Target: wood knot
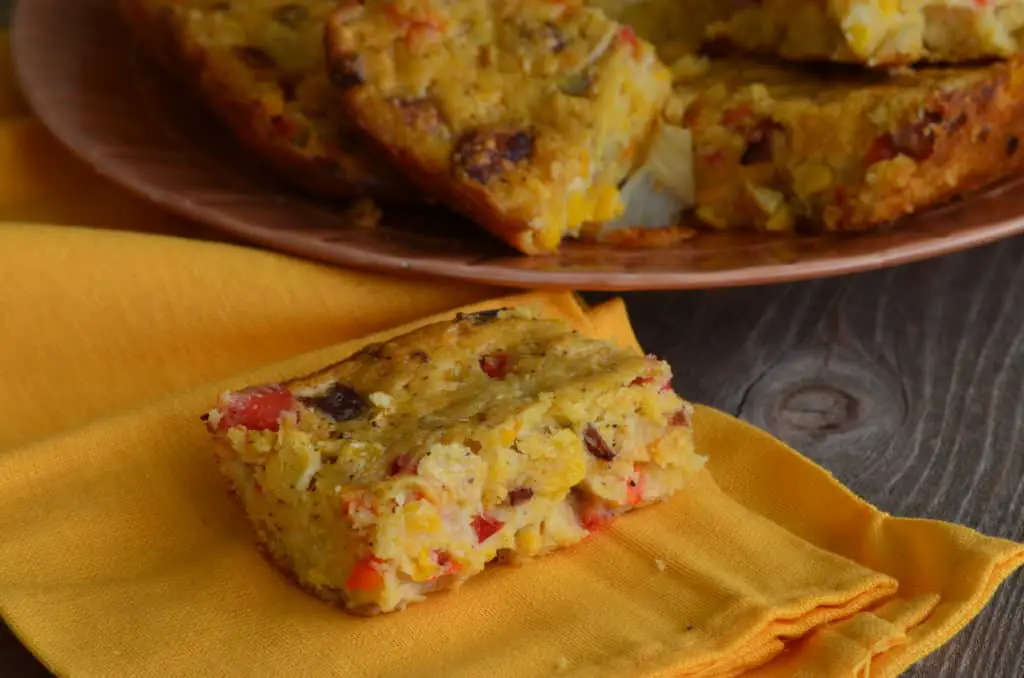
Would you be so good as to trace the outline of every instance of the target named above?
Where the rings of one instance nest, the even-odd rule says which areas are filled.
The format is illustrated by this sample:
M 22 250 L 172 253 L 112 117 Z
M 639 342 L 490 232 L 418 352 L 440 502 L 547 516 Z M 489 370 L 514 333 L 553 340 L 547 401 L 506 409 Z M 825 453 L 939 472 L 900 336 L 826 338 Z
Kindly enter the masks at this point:
M 794 429 L 801 429 L 811 432 L 836 432 L 846 430 L 859 424 L 863 409 L 857 397 L 828 384 L 816 384 L 797 388 L 784 397 L 779 408 L 779 418 L 788 426 Z
M 862 456 L 890 440 L 906 418 L 906 407 L 901 380 L 895 372 L 860 353 L 848 349 L 821 347 L 797 352 L 768 368 L 751 387 L 739 406 L 739 415 L 753 424 L 768 431 L 800 451 L 815 458 Z

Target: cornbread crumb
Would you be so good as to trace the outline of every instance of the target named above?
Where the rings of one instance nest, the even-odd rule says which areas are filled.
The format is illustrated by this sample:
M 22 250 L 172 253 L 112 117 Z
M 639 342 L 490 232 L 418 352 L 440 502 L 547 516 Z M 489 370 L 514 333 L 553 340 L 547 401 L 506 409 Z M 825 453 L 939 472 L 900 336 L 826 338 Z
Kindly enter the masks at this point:
M 558 661 L 556 665 L 556 669 L 560 672 L 565 672 L 571 667 L 571 663 L 569 659 L 565 656 L 561 656 Z
M 392 397 L 386 393 L 382 392 L 375 392 L 370 394 L 368 398 L 371 403 L 376 406 L 383 409 L 389 409 L 392 407 L 394 402 Z
M 667 568 L 667 565 L 665 561 L 659 558 L 654 559 L 655 568 L 660 572 L 665 572 Z

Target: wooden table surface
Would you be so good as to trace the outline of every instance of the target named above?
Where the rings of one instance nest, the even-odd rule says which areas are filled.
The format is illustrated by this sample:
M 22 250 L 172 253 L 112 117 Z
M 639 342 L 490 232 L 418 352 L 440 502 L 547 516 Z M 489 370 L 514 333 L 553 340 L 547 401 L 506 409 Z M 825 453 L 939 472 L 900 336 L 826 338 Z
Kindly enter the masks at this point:
M 678 389 L 688 397 L 735 414 L 779 436 L 822 464 L 856 492 L 888 513 L 955 521 L 993 535 L 1024 540 L 1024 238 L 1017 239 L 916 265 L 837 279 L 734 290 L 640 293 L 625 295 L 639 336 L 646 349 L 666 357 L 676 368 Z M 1019 572 L 1002 587 L 988 608 L 948 645 L 913 668 L 907 676 L 1016 678 L 1024 675 L 1024 578 Z M 0 626 L 0 675 L 13 678 L 50 676 L 5 627 Z M 5 21 L 11 0 L 0 0 L 0 25 Z

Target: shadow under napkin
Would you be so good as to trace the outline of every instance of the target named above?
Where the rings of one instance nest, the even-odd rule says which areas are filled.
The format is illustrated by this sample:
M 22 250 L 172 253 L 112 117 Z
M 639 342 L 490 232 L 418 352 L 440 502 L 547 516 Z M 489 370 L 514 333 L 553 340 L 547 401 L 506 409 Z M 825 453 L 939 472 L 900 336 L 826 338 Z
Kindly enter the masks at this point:
M 705 473 L 671 502 L 623 518 L 608 532 L 576 547 L 518 568 L 496 567 L 453 594 L 442 594 L 401 614 L 370 620 L 351 618 L 297 591 L 256 554 L 244 516 L 226 497 L 196 415 L 207 408 L 219 390 L 247 382 L 245 378 L 201 388 L 0 457 L 0 609 L 23 639 L 59 674 L 83 675 L 180 676 L 276 675 L 429 676 L 548 676 L 557 672 L 583 676 L 729 676 L 764 664 L 757 675 L 799 676 L 892 675 L 945 640 L 980 608 L 999 581 L 1021 562 L 1020 547 L 960 528 L 921 521 L 890 521 L 837 485 L 820 469 L 771 438 L 722 414 L 700 407 L 695 419 L 701 446 L 719 485 Z M 585 317 L 569 295 L 539 294 L 521 297 L 591 333 L 634 342 L 623 307 L 614 302 Z M 345 356 L 365 342 L 351 342 L 263 370 L 253 380 L 300 373 Z M 944 572 L 921 577 L 917 557 L 937 553 L 950 557 Z M 784 648 L 782 639 L 802 637 Z

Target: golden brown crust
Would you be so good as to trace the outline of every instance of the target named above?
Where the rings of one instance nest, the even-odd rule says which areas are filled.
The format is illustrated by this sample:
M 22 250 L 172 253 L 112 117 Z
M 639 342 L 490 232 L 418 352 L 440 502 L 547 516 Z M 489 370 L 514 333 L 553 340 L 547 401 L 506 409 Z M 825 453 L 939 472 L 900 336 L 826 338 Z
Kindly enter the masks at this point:
M 383 109 L 375 111 L 372 128 L 363 130 L 376 135 L 375 141 L 382 152 L 387 154 L 391 163 L 426 195 L 440 203 L 452 206 L 487 231 L 523 253 L 536 254 L 542 250 L 534 241 L 534 232 L 524 228 L 519 224 L 511 221 L 484 195 L 477 191 L 467 190 L 460 184 L 452 181 L 449 175 L 423 163 L 415 153 L 409 150 L 415 143 L 415 135 L 420 132 L 420 127 L 407 127 L 399 109 Z M 347 109 L 344 93 L 338 93 L 335 98 L 339 108 Z M 332 49 L 328 38 L 328 50 Z
M 837 211 L 835 218 L 826 218 L 826 223 L 851 229 L 863 228 L 895 219 L 923 207 L 938 204 L 1006 177 L 1024 167 L 1024 150 L 1020 149 L 1024 128 L 1024 61 L 1016 60 L 990 68 L 991 78 L 978 81 L 965 90 L 931 91 L 925 102 L 920 118 L 902 120 L 895 134 L 931 135 L 932 141 L 925 146 L 926 159 L 913 164 L 907 156 L 878 164 L 875 172 L 869 174 L 856 199 Z
M 396 131 L 395 137 L 385 138 L 382 134 L 378 140 L 381 149 L 388 154 L 393 163 L 408 179 L 421 188 L 424 194 L 431 196 L 440 203 L 453 206 L 487 231 L 521 252 L 528 254 L 537 254 L 545 250 L 535 242 L 535 233 L 510 220 L 484 195 L 476 191 L 466 190 L 461 184 L 451 181 L 447 174 L 435 171 L 431 167 L 423 165 L 415 155 L 404 151 L 405 144 L 397 139 L 402 130 L 400 123 L 391 121 L 384 117 L 377 117 L 378 124 L 373 129 Z
M 694 134 L 697 214 L 705 223 L 724 229 L 740 228 L 781 231 L 802 227 L 812 230 L 865 230 L 996 181 L 1024 166 L 1024 153 L 1017 150 L 1024 130 L 1024 61 L 1016 60 L 973 68 L 929 68 L 889 74 L 848 69 L 823 73 L 808 69 L 732 60 L 712 62 L 710 72 L 683 86 L 696 93 L 683 118 Z
M 189 35 L 185 17 L 190 8 L 161 0 L 119 0 L 121 12 L 129 30 L 141 50 L 186 87 L 211 110 L 241 146 L 264 161 L 273 171 L 289 182 L 316 195 L 335 198 L 368 196 L 391 200 L 414 200 L 407 183 L 381 154 L 375 152 L 341 122 L 331 135 L 338 138 L 313 147 L 297 145 L 288 136 L 295 128 L 323 126 L 330 123 L 305 119 L 300 115 L 290 117 L 270 108 L 257 92 L 250 92 L 235 82 L 231 82 L 232 68 L 238 69 L 238 64 L 225 65 L 223 55 L 211 55 Z

